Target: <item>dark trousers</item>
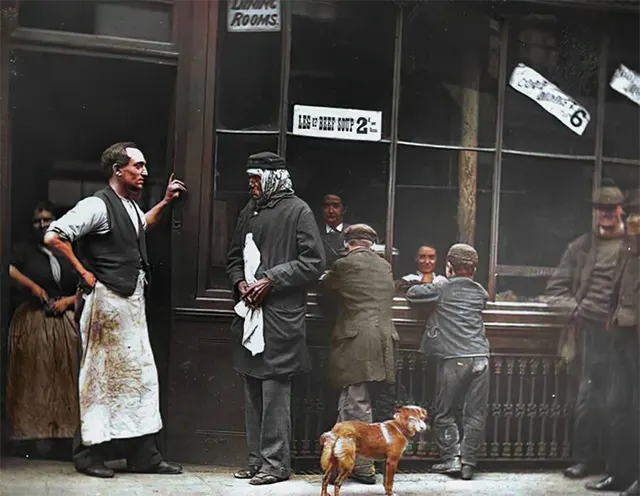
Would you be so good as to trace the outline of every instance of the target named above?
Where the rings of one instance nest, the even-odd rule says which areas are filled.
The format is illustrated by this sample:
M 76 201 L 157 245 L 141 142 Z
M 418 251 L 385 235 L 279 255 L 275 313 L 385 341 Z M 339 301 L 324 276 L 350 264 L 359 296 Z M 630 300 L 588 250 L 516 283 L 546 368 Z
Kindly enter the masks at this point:
M 574 417 L 574 457 L 576 462 L 591 463 L 601 459 L 601 444 L 603 427 L 607 422 L 605 414 L 610 362 L 610 334 L 606 329 L 606 323 L 584 320 L 579 325 L 579 349 L 581 364 L 581 372 L 575 406 Z
M 156 434 L 152 434 L 134 438 L 126 439 L 120 439 L 108 442 L 90 446 L 86 446 L 82 444 L 79 432 L 74 438 L 73 449 L 73 460 L 76 470 L 81 471 L 95 465 L 104 464 L 105 461 L 119 459 L 126 459 L 128 468 L 132 469 L 143 470 L 162 462 L 162 457 L 157 448 L 156 441 Z
M 437 374 L 435 416 L 434 422 L 436 439 L 442 460 L 446 462 L 460 455 L 462 464 L 475 466 L 477 462 L 477 454 L 484 440 L 484 434 L 488 405 L 490 381 L 488 358 L 484 357 L 474 358 L 456 358 L 437 361 Z M 461 442 L 459 431 L 455 421 L 456 410 L 461 403 L 463 408 L 463 436 Z
M 607 415 L 609 422 L 609 431 L 606 455 L 608 474 L 626 481 L 630 484 L 639 477 L 640 449 L 639 440 L 640 404 L 639 400 L 640 390 L 639 367 L 638 363 L 640 355 L 637 328 L 614 328 L 612 332 L 610 374 L 609 390 L 607 397 Z
M 292 430 L 291 425 L 291 382 L 290 378 L 264 380 L 243 376 L 245 387 L 245 418 L 246 436 L 249 453 L 249 466 L 258 468 L 262 472 L 280 478 L 289 478 L 291 474 L 290 446 Z

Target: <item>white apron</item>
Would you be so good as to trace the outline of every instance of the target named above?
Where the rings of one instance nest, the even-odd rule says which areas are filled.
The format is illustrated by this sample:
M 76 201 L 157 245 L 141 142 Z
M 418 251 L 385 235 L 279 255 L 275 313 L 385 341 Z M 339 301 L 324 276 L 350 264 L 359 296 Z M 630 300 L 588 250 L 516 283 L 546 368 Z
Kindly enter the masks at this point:
M 94 445 L 115 439 L 132 438 L 158 432 L 163 427 L 159 409 L 159 390 L 158 377 L 147 329 L 144 292 L 144 275 L 140 274 L 134 294 L 128 298 L 122 297 L 98 282 L 91 294 L 86 297 L 80 323 L 83 352 L 79 376 L 79 392 L 82 441 L 84 445 Z

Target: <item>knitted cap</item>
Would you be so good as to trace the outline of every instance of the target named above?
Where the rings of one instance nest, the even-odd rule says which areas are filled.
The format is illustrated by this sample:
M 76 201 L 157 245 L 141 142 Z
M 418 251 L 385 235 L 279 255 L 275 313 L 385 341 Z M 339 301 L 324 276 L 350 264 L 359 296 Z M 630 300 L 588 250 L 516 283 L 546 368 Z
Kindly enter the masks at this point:
M 356 240 L 364 240 L 369 241 L 373 243 L 376 241 L 378 236 L 375 230 L 371 227 L 365 224 L 354 224 L 346 228 L 343 233 L 345 241 Z
M 273 170 L 286 169 L 285 160 L 277 154 L 270 152 L 259 152 L 261 153 L 254 154 L 248 157 L 246 169 L 264 169 Z

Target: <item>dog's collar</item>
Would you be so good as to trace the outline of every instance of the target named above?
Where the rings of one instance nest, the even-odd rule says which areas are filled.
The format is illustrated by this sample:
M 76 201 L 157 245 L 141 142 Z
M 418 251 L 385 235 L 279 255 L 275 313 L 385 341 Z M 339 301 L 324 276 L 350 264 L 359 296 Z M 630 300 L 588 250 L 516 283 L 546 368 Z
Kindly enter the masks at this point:
M 393 426 L 408 440 L 411 436 L 408 430 L 403 427 L 404 426 L 399 425 L 397 421 L 394 420 L 387 423 L 390 423 L 388 424 Z

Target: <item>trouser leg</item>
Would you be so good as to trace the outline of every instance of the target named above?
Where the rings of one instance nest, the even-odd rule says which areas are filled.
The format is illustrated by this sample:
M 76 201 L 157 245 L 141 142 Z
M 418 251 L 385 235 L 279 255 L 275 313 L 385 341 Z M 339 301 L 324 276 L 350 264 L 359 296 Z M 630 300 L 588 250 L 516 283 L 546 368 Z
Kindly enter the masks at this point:
M 290 453 L 292 429 L 291 424 L 291 381 L 288 377 L 284 379 L 270 379 L 262 381 L 262 418 L 260 436 L 260 454 L 262 461 L 261 471 L 279 478 L 289 478 L 291 474 L 291 458 Z
M 434 424 L 436 440 L 442 461 L 446 462 L 460 455 L 460 441 L 458 428 L 455 422 L 455 411 L 458 401 L 463 378 L 468 359 L 449 359 L 445 360 L 438 360 L 437 365 L 436 395 Z
M 604 323 L 582 322 L 580 329 L 580 348 L 582 363 L 582 371 L 576 400 L 574 416 L 574 457 L 577 462 L 588 463 L 596 461 L 601 458 L 599 450 L 603 427 L 606 421 L 604 413 L 606 402 L 609 371 L 609 350 L 610 338 Z
M 142 470 L 148 469 L 158 464 L 162 461 L 162 457 L 157 448 L 157 442 L 156 433 L 122 440 L 121 441 L 129 469 Z
M 463 439 L 461 445 L 461 462 L 467 465 L 476 466 L 477 462 L 477 455 L 484 440 L 485 432 L 485 427 L 488 405 L 490 383 L 490 379 L 488 363 L 488 358 L 474 358 L 470 371 L 471 375 L 469 385 L 465 395 L 463 411 Z
M 607 397 L 607 416 L 609 420 L 609 429 L 606 452 L 607 470 L 608 474 L 630 483 L 638 478 L 639 451 L 638 434 L 639 417 L 638 412 L 639 404 L 638 400 L 639 376 L 638 362 L 639 354 L 637 333 L 635 328 L 617 328 L 612 331 L 611 355 L 609 393 Z
M 85 470 L 90 467 L 104 464 L 106 457 L 105 451 L 106 447 L 104 444 L 101 444 L 89 446 L 83 445 L 80 432 L 77 432 L 74 437 L 73 442 L 73 450 L 72 457 L 75 469 L 81 471 Z
M 261 380 L 244 376 L 245 402 L 245 427 L 247 447 L 249 452 L 248 462 L 248 466 L 260 469 L 262 465 L 262 461 L 260 453 L 260 440 L 262 417 L 262 401 L 263 389 Z
M 338 407 L 338 422 L 347 421 L 361 421 L 367 423 L 372 423 L 373 419 L 370 393 L 367 383 L 358 383 L 360 384 L 350 385 L 342 389 L 339 400 Z M 361 457 L 357 457 L 354 472 L 359 475 L 370 475 L 375 474 L 375 468 L 373 462 Z

